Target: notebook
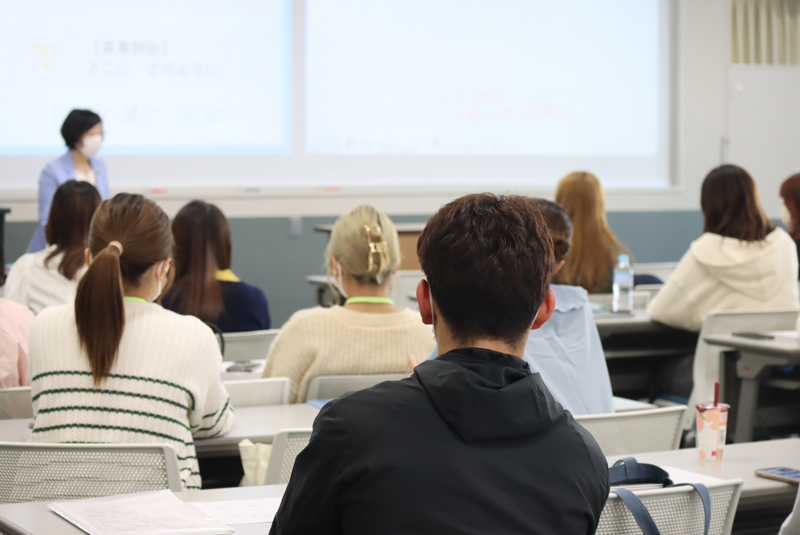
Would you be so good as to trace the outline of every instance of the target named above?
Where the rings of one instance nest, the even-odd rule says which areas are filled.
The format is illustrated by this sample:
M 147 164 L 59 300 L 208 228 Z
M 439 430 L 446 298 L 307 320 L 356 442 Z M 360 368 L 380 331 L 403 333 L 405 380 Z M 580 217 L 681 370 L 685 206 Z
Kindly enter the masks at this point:
M 48 505 L 51 510 L 90 535 L 228 535 L 234 533 L 233 529 L 217 521 L 212 517 L 181 501 L 169 490 L 158 491 L 54 503 Z

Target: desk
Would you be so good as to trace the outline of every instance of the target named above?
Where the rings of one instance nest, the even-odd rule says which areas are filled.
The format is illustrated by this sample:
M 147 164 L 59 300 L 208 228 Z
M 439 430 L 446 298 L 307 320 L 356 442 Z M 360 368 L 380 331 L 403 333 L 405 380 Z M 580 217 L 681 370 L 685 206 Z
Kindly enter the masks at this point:
M 282 429 L 295 428 L 311 428 L 319 410 L 307 403 L 275 406 L 249 407 L 235 409 L 236 417 L 232 429 L 224 436 L 195 440 L 195 447 L 199 457 L 214 457 L 239 454 L 238 443 L 246 437 L 253 442 L 271 443 L 275 435 Z M 32 419 L 0 420 L 0 442 L 26 442 L 30 436 Z
M 800 439 L 787 439 L 783 440 L 730 445 L 726 447 L 724 462 L 699 461 L 696 449 L 679 450 L 636 455 L 637 461 L 676 468 L 722 479 L 743 479 L 743 486 L 738 510 L 751 511 L 773 507 L 779 504 L 791 509 L 798 487 L 788 484 L 756 477 L 753 470 L 770 466 L 800 466 Z M 0 530 L 6 535 L 48 535 L 55 533 L 66 535 L 84 534 L 80 530 L 46 509 L 47 502 L 0 505 Z M 241 500 L 280 496 L 285 490 L 285 485 L 178 492 L 176 496 L 185 501 L 212 501 Z M 267 532 L 265 523 L 236 526 L 236 535 L 263 534 Z M 607 457 L 610 465 L 622 456 Z
M 736 408 L 737 413 L 736 417 L 735 442 L 748 442 L 752 439 L 759 387 L 765 371 L 770 367 L 795 364 L 800 364 L 800 341 L 795 334 L 794 336 L 775 333 L 775 338 L 770 340 L 759 340 L 741 337 L 730 334 L 711 335 L 703 338 L 708 344 L 735 349 L 739 352 L 740 356 L 736 364 L 736 374 L 741 380 L 739 396 Z
M 737 510 L 749 510 L 776 506 L 792 507 L 797 493 L 797 486 L 772 480 L 757 477 L 754 472 L 758 469 L 781 466 L 794 467 L 800 466 L 800 438 L 726 445 L 723 462 L 701 461 L 695 448 L 653 453 L 639 454 L 635 456 L 638 462 L 671 467 L 723 479 L 743 479 L 743 489 Z M 609 466 L 626 455 L 607 457 Z
M 418 223 L 396 223 L 395 228 L 398 234 L 398 241 L 401 257 L 400 270 L 419 270 L 421 269 L 417 253 L 417 244 L 419 237 L 426 225 L 425 221 Z M 334 225 L 319 225 L 315 227 L 315 231 L 328 233 L 332 232 Z
M 0 531 L 5 535 L 86 535 L 84 532 L 48 509 L 47 502 L 33 502 L 20 504 L 8 504 L 0 505 Z M 186 491 L 175 493 L 178 498 L 185 502 L 246 500 L 282 496 L 285 491 L 286 485 L 270 485 L 265 486 Z M 236 535 L 266 535 L 268 528 L 267 523 L 232 526 Z

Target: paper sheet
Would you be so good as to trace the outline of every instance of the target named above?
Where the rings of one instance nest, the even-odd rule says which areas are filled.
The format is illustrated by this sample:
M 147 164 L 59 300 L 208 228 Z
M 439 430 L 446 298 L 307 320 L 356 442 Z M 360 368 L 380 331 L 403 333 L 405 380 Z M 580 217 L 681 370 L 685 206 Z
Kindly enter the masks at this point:
M 188 502 L 189 504 L 223 524 L 230 525 L 260 523 L 271 523 L 280 505 L 282 497 L 256 499 L 207 502 Z
M 683 483 L 701 483 L 707 485 L 718 483 L 722 481 L 721 479 L 695 472 L 664 466 L 660 467 L 667 472 L 674 483 L 678 484 Z

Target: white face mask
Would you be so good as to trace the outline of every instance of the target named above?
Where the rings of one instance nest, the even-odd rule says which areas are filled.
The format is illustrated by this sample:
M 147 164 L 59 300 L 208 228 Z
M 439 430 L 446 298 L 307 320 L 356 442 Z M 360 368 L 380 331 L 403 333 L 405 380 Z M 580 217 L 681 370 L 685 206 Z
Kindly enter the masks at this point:
M 780 211 L 780 217 L 782 222 L 788 227 L 792 224 L 791 214 L 788 208 L 785 204 L 781 204 Z
M 99 151 L 102 145 L 103 140 L 103 136 L 98 134 L 99 135 L 95 135 L 85 136 L 83 139 L 82 146 L 78 149 L 80 153 L 87 158 L 91 158 L 95 156 Z
M 166 267 L 166 260 L 161 263 L 157 271 L 157 272 L 162 274 L 158 279 L 158 291 L 156 295 L 152 300 L 153 303 L 158 299 L 161 294 L 163 290 L 164 282 L 167 277 L 168 273 L 168 267 Z
M 347 300 L 347 296 L 344 290 L 343 285 L 342 273 L 342 268 L 341 264 L 336 260 L 335 263 L 337 274 L 336 279 L 334 283 L 343 298 Z

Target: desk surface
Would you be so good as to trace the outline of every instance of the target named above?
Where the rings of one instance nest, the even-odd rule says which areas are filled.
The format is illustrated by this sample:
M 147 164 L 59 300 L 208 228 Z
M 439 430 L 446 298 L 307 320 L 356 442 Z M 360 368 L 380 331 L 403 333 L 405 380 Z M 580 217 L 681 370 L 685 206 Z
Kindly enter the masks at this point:
M 787 439 L 774 441 L 727 445 L 723 462 L 699 461 L 696 449 L 679 450 L 636 455 L 638 461 L 681 469 L 722 479 L 742 479 L 744 483 L 739 505 L 740 510 L 772 506 L 777 504 L 791 507 L 797 492 L 796 486 L 754 476 L 754 469 L 776 466 L 800 466 L 800 439 Z M 0 528 L 5 535 L 48 535 L 52 533 L 75 535 L 84 533 L 46 509 L 47 502 L 34 503 L 0 505 Z M 175 494 L 184 501 L 213 501 L 240 500 L 281 496 L 285 489 L 283 485 L 181 492 Z M 252 524 L 236 526 L 236 535 L 266 534 L 266 524 Z M 609 465 L 618 460 L 620 456 L 608 457 Z
M 238 443 L 246 437 L 255 443 L 271 443 L 275 435 L 282 429 L 297 428 L 311 428 L 319 410 L 304 403 L 278 406 L 248 407 L 235 409 L 236 416 L 233 427 L 226 435 L 207 439 L 196 439 L 195 446 L 199 456 L 206 457 L 238 454 Z M 0 442 L 26 442 L 30 436 L 32 419 L 0 420 Z
M 31 503 L 0 505 L 0 529 L 4 535 L 85 535 L 85 532 L 74 526 L 51 511 L 47 507 L 48 502 L 35 502 Z M 269 486 L 249 487 L 177 492 L 176 496 L 185 502 L 202 501 L 217 501 L 246 500 L 282 496 L 285 491 L 286 485 L 271 485 Z M 267 523 L 232 526 L 236 535 L 265 535 L 268 530 Z
M 761 354 L 796 357 L 800 357 L 800 340 L 795 333 L 794 336 L 783 333 L 768 333 L 774 335 L 775 339 L 763 340 L 759 340 L 728 334 L 710 335 L 703 338 L 708 344 L 720 346 L 729 347 L 740 350 L 751 351 Z
M 639 462 L 676 468 L 722 479 L 742 479 L 744 483 L 739 505 L 739 510 L 752 509 L 767 505 L 793 505 L 797 492 L 797 486 L 755 476 L 755 470 L 760 469 L 784 466 L 793 468 L 800 467 L 800 439 L 784 439 L 780 440 L 731 444 L 725 447 L 724 460 L 720 462 L 708 461 L 700 461 L 696 448 L 634 455 Z M 624 456 L 608 457 L 609 466 Z

